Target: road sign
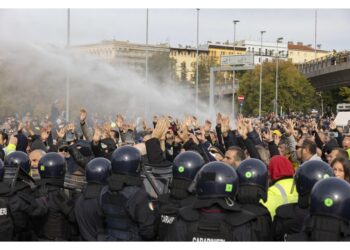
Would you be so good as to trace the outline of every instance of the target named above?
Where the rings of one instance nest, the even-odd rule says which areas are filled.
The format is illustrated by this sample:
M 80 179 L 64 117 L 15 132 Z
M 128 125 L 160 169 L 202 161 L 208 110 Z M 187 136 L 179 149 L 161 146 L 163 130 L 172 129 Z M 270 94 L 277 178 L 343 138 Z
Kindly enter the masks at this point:
M 222 66 L 227 65 L 233 65 L 231 66 L 238 65 L 254 65 L 254 55 L 252 54 L 248 54 L 244 55 L 230 55 L 224 56 L 226 55 L 221 56 L 221 64 Z
M 245 97 L 241 95 L 240 95 L 236 98 L 238 98 L 238 101 L 239 103 L 243 103 Z

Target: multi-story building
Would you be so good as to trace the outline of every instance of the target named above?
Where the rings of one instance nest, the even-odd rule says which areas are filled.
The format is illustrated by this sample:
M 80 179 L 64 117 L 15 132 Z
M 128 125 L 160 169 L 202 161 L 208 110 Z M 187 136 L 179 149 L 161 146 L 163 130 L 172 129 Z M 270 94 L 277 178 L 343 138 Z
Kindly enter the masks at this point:
M 311 44 L 305 45 L 301 42 L 297 42 L 295 45 L 293 42 L 288 42 L 288 51 L 289 49 L 288 58 L 293 62 L 291 63 L 297 64 L 304 63 L 308 61 L 323 57 L 328 55 L 332 53 L 331 52 L 323 50 L 313 48 Z
M 148 57 L 150 57 L 156 53 L 165 53 L 169 54 L 170 50 L 169 44 L 149 45 L 143 44 L 131 43 L 128 41 L 123 41 L 109 40 L 96 44 L 91 44 L 76 46 L 72 46 L 73 49 L 75 49 L 86 52 L 94 56 L 101 58 L 105 61 L 113 65 L 126 65 L 130 67 L 139 68 L 144 66 L 146 62 L 146 56 L 148 52 Z
M 193 84 L 195 83 L 194 78 L 195 78 L 196 64 L 196 57 L 197 49 L 189 46 L 182 47 L 180 46 L 176 48 L 171 46 L 170 50 L 170 58 L 175 59 L 176 61 L 176 73 L 177 79 L 181 82 L 187 81 Z M 199 48 L 198 51 L 198 59 L 199 61 L 204 59 L 207 58 L 208 54 L 208 50 L 203 49 Z
M 262 60 L 264 62 L 269 62 L 274 61 L 277 55 L 277 43 L 267 42 L 263 42 L 261 45 L 261 41 L 251 41 L 243 40 L 241 41 L 236 42 L 237 45 L 245 48 L 246 49 L 246 53 L 253 54 L 254 56 L 254 64 L 260 64 L 260 56 Z M 288 60 L 288 47 L 287 43 L 278 43 L 279 60 L 283 60 L 286 61 Z
M 215 65 L 220 65 L 221 61 L 221 56 L 226 55 L 241 55 L 246 53 L 246 49 L 244 47 L 238 46 L 234 46 L 228 43 L 229 42 L 223 43 L 218 43 L 220 42 L 213 43 L 210 41 L 208 41 L 207 44 L 201 45 L 200 48 L 201 48 L 208 51 L 208 55 L 211 61 L 213 61 Z

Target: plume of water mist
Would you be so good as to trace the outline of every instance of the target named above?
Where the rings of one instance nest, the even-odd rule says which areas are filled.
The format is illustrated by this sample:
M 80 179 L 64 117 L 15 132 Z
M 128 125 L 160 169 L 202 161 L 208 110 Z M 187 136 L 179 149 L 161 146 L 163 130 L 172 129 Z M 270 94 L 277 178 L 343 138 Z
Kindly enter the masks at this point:
M 64 111 L 65 99 L 65 86 L 66 76 L 70 77 L 70 99 L 71 117 L 77 118 L 80 107 L 86 107 L 89 113 L 96 112 L 100 114 L 124 114 L 128 117 L 143 116 L 150 122 L 153 115 L 167 114 L 181 118 L 186 114 L 194 115 L 195 111 L 193 93 L 188 90 L 181 89 L 174 83 L 162 83 L 151 81 L 146 85 L 144 77 L 126 67 L 120 66 L 116 67 L 108 64 L 95 57 L 75 51 L 62 49 L 55 46 L 7 42 L 1 41 L 0 46 L 0 77 L 2 92 L 8 105 L 13 107 L 12 111 L 21 113 L 31 111 L 39 115 L 50 112 L 51 104 L 58 98 L 60 108 Z M 197 117 L 202 120 L 208 119 L 207 108 L 206 104 L 200 103 Z M 149 105 L 150 113 L 145 115 L 145 105 Z

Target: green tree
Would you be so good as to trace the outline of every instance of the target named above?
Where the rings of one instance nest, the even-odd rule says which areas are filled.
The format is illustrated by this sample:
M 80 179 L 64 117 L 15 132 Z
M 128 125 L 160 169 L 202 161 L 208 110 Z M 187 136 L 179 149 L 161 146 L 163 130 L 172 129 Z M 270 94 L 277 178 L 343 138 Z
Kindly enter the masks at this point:
M 341 87 L 339 93 L 343 98 L 344 96 L 344 101 L 349 102 L 350 102 L 350 87 Z
M 279 109 L 282 106 L 284 112 L 299 111 L 303 111 L 305 112 L 313 106 L 317 100 L 315 100 L 315 91 L 313 87 L 291 62 L 280 61 L 279 66 L 278 95 L 278 105 Z M 240 85 L 238 93 L 240 95 L 244 95 L 245 99 L 243 108 L 243 112 L 247 114 L 258 115 L 259 111 L 259 99 L 260 65 L 257 65 L 254 70 L 247 71 L 242 76 L 240 80 Z M 275 86 L 276 66 L 275 62 L 263 63 L 262 97 L 262 116 L 273 111 L 273 106 L 275 95 Z

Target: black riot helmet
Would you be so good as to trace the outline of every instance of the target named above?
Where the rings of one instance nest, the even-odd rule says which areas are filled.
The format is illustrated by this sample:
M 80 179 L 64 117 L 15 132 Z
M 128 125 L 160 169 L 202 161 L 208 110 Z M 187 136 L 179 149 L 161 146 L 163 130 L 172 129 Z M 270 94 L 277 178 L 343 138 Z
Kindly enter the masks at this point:
M 176 156 L 173 162 L 173 178 L 176 179 L 182 179 L 190 181 L 192 181 L 197 173 L 205 163 L 205 162 L 200 154 L 196 152 L 192 151 L 185 151 L 187 152 L 183 152 Z
M 240 203 L 245 204 L 252 204 L 259 203 L 260 199 L 267 200 L 268 178 L 268 170 L 266 166 L 262 161 L 257 159 L 251 158 L 252 159 L 247 159 L 241 162 L 239 166 L 236 170 L 239 178 L 239 190 L 237 199 L 238 199 Z
M 111 162 L 107 159 L 103 157 L 99 157 L 94 159 L 93 159 L 87 164 L 85 172 L 86 177 L 86 181 L 89 183 L 98 183 L 102 184 L 107 183 L 107 179 L 111 172 Z
M 4 162 L 5 166 L 13 166 L 11 167 L 17 166 L 21 168 L 25 173 L 29 174 L 31 165 L 31 162 L 27 154 L 21 151 L 15 151 L 6 156 Z
M 4 176 L 5 169 L 4 168 L 4 164 L 2 160 L 0 158 L 0 181 L 2 181 Z
M 268 189 L 268 170 L 266 166 L 262 161 L 257 159 L 251 158 L 252 159 L 247 159 L 241 162 L 239 166 L 236 170 L 239 178 L 239 185 L 242 186 L 248 185 L 251 186 L 258 186 L 266 190 Z
M 304 163 L 298 168 L 294 176 L 295 185 L 299 196 L 298 201 L 299 206 L 306 209 L 309 205 L 309 196 L 314 185 L 320 180 L 331 177 L 334 177 L 334 174 L 330 165 L 322 161 L 312 160 Z
M 133 176 L 139 175 L 139 171 L 141 162 L 141 154 L 139 150 L 131 146 L 127 145 L 125 145 L 115 150 L 112 155 L 111 159 L 112 171 L 113 173 L 131 175 L 135 175 Z
M 206 163 L 198 173 L 198 176 L 196 186 L 196 191 L 198 198 L 203 199 L 217 198 L 224 197 L 224 198 L 228 197 L 234 199 L 237 193 L 239 184 L 239 180 L 235 170 L 227 164 L 222 162 L 215 162 Z
M 347 221 L 350 221 L 350 184 L 343 180 L 335 177 L 331 177 L 319 181 L 315 184 L 311 192 L 310 207 L 310 216 L 324 216 L 333 217 Z
M 47 179 L 52 178 L 63 179 L 65 175 L 66 169 L 66 161 L 60 154 L 53 152 L 49 153 L 48 153 L 41 158 L 38 164 L 39 172 L 41 179 Z

